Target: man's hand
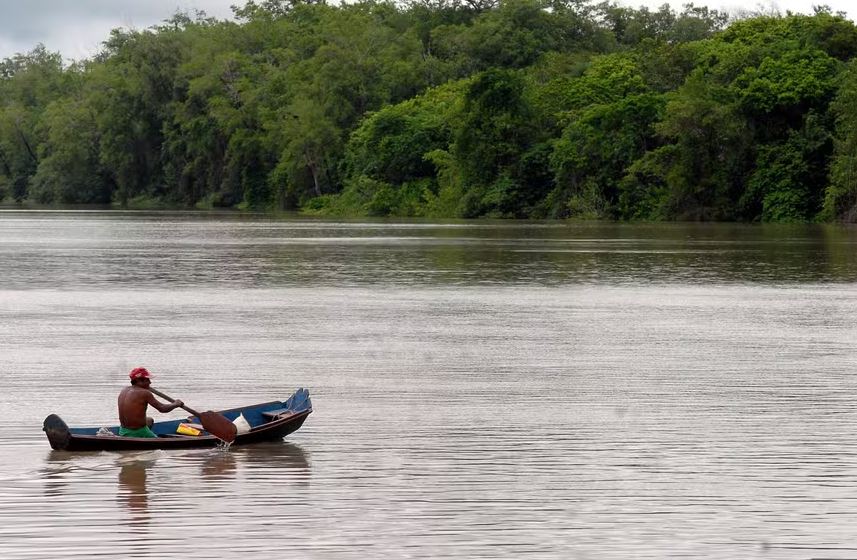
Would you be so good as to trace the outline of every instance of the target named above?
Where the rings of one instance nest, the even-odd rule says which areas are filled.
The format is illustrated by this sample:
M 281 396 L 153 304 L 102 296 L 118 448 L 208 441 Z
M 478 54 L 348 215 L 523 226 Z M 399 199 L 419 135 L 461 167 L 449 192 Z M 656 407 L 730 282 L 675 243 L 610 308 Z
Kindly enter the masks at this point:
M 182 400 L 178 399 L 172 402 L 173 408 L 179 408 L 183 406 L 184 404 Z

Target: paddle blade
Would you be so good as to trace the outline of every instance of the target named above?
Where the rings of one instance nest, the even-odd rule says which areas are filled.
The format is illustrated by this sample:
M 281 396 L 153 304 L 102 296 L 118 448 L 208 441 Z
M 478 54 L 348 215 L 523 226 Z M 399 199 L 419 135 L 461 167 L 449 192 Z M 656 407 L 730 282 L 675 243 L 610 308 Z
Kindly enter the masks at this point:
M 225 442 L 230 443 L 235 440 L 237 433 L 237 429 L 235 425 L 224 416 L 218 413 L 211 411 L 201 412 L 199 416 L 201 423 L 205 430 L 214 435 Z

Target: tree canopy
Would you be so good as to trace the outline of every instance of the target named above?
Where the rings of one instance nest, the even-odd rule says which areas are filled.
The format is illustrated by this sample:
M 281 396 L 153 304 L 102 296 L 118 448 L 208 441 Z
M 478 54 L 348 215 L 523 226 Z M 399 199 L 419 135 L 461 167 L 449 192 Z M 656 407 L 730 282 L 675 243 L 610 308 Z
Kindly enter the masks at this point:
M 818 7 L 813 15 L 749 14 L 738 18 L 688 3 L 679 12 L 665 5 L 655 10 L 579 0 L 413 0 L 403 3 L 368 0 L 329 6 L 324 0 L 260 0 L 235 8 L 236 22 L 180 13 L 158 26 L 139 31 L 114 30 L 94 58 L 69 64 L 43 47 L 0 61 L 0 200 L 49 204 L 109 204 L 137 207 L 236 207 L 350 216 L 585 218 L 632 220 L 857 221 L 857 28 L 842 15 Z

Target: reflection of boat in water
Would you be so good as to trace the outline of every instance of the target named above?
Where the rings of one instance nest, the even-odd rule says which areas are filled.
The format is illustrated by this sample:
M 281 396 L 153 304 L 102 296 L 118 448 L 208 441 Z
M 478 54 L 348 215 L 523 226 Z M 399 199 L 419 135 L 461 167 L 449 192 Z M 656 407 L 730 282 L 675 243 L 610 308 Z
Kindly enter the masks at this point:
M 146 527 L 156 514 L 157 504 L 167 496 L 196 495 L 227 495 L 234 491 L 233 484 L 243 485 L 275 477 L 280 485 L 302 487 L 309 484 L 311 472 L 309 455 L 301 446 L 285 441 L 261 442 L 252 446 L 166 452 L 159 450 L 140 452 L 136 451 L 116 453 L 51 451 L 48 455 L 42 472 L 48 495 L 57 498 L 64 494 L 73 500 L 76 493 L 71 490 L 82 484 L 90 484 L 93 476 L 111 475 L 107 479 L 118 482 L 115 494 L 116 501 L 126 513 L 129 525 L 139 529 Z
M 145 482 L 145 477 L 138 471 L 152 468 L 160 460 L 177 459 L 184 464 L 198 464 L 203 478 L 218 477 L 224 478 L 235 476 L 240 465 L 249 470 L 260 469 L 282 469 L 309 472 L 310 465 L 307 452 L 300 446 L 286 441 L 261 442 L 252 446 L 225 449 L 219 448 L 197 451 L 187 451 L 181 454 L 166 454 L 158 450 L 147 452 L 124 452 L 110 456 L 116 458 L 112 465 L 105 465 L 100 461 L 94 466 L 83 465 L 82 460 L 91 461 L 106 457 L 100 452 L 88 452 L 50 451 L 46 459 L 46 465 L 42 472 L 43 477 L 51 486 L 64 487 L 69 484 L 69 473 L 80 472 L 103 471 L 118 466 L 120 470 L 120 478 L 139 486 L 141 482 Z
M 260 443 L 256 445 L 238 448 L 233 447 L 226 451 L 212 451 L 193 459 L 200 462 L 200 473 L 203 479 L 212 480 L 222 480 L 238 476 L 245 477 L 252 477 L 254 471 L 269 470 L 287 471 L 308 474 L 310 466 L 307 454 L 300 446 L 283 441 Z
M 75 485 L 79 479 L 107 471 L 118 471 L 119 486 L 117 496 L 136 520 L 148 519 L 149 496 L 154 483 L 155 492 L 160 487 L 183 483 L 188 477 L 208 488 L 236 478 L 254 479 L 262 472 L 266 477 L 277 472 L 301 487 L 309 482 L 310 468 L 309 455 L 301 446 L 284 441 L 272 441 L 244 447 L 216 448 L 204 450 L 188 450 L 169 453 L 159 450 L 141 452 L 129 451 L 107 455 L 102 452 L 86 452 L 52 451 L 48 454 L 42 474 L 48 495 L 59 496 Z M 103 460 L 111 457 L 106 465 Z
M 265 443 L 243 448 L 230 450 L 230 454 L 234 454 L 247 468 L 281 468 L 293 470 L 304 470 L 308 471 L 310 467 L 308 455 L 304 449 L 298 445 L 282 441 Z
M 205 493 L 209 495 L 229 492 L 233 480 L 253 480 L 255 471 L 275 471 L 297 486 L 304 486 L 309 479 L 310 467 L 307 454 L 300 446 L 282 441 L 261 443 L 251 447 L 189 451 L 178 454 L 159 451 L 143 453 L 122 453 L 116 462 L 119 466 L 117 498 L 128 510 L 132 522 L 149 521 L 149 499 L 152 495 L 159 496 L 166 488 L 171 492 Z
M 228 452 L 221 452 L 209 453 L 204 457 L 200 458 L 201 464 L 200 473 L 203 478 L 209 480 L 223 480 L 231 478 L 235 476 L 237 472 L 237 460 L 235 455 L 230 451 Z
M 183 435 L 177 431 L 184 420 L 173 420 L 153 423 L 152 429 L 159 437 L 153 438 L 118 437 L 118 426 L 107 428 L 94 427 L 70 428 L 58 415 L 52 414 L 45 419 L 43 428 L 53 449 L 70 451 L 101 450 L 109 451 L 161 449 L 175 449 L 216 446 L 221 440 L 206 432 L 196 435 Z M 250 426 L 250 430 L 237 435 L 232 445 L 240 446 L 268 441 L 277 441 L 299 429 L 312 411 L 312 404 L 307 389 L 299 389 L 284 402 L 274 401 L 221 411 L 218 412 L 233 422 L 242 414 Z
M 134 522 L 149 521 L 147 478 L 149 468 L 156 463 L 157 458 L 149 456 L 121 462 L 118 478 L 119 488 L 118 497 L 127 507 Z
M 73 466 L 67 463 L 68 459 L 75 455 L 71 453 L 51 450 L 47 458 L 46 465 L 41 471 L 41 477 L 45 484 L 46 495 L 54 497 L 59 496 L 65 491 L 69 483 L 67 474 L 75 470 Z

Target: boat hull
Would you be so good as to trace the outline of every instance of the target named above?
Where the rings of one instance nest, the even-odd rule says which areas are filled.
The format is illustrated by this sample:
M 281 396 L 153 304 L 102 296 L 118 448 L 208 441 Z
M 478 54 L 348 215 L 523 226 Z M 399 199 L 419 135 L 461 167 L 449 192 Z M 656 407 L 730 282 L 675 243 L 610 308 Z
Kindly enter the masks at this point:
M 44 421 L 43 428 L 53 449 L 67 451 L 110 451 L 195 448 L 216 446 L 223 443 L 219 438 L 207 433 L 197 436 L 188 436 L 175 433 L 181 421 L 177 420 L 155 423 L 151 429 L 160 437 L 152 438 L 118 437 L 118 427 L 104 428 L 70 428 L 57 414 L 51 414 Z M 300 428 L 312 411 L 308 392 L 301 388 L 285 402 L 275 401 L 219 412 L 231 420 L 243 414 L 252 427 L 249 432 L 238 434 L 232 445 L 240 446 L 262 442 L 280 440 Z

